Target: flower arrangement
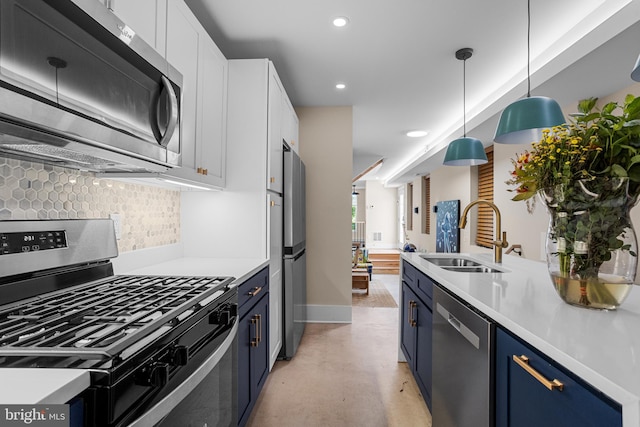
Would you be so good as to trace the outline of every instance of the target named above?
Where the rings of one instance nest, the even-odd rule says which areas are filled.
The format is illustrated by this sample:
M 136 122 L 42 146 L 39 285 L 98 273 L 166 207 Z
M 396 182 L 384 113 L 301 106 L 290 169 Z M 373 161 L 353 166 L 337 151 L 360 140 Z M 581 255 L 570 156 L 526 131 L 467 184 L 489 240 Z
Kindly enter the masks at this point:
M 556 290 L 565 301 L 584 306 L 594 304 L 599 308 L 615 308 L 619 303 L 619 297 L 629 291 L 616 287 L 614 283 L 633 283 L 637 260 L 635 236 L 628 212 L 635 204 L 640 194 L 640 99 L 628 94 L 622 106 L 614 102 L 608 103 L 600 110 L 596 109 L 597 98 L 586 99 L 578 103 L 579 112 L 571 123 L 543 131 L 542 140 L 532 143 L 532 148 L 512 160 L 514 167 L 508 184 L 516 186 L 513 201 L 526 201 L 529 212 L 535 207 L 535 195 L 539 193 L 551 216 L 547 244 L 548 262 Z M 613 259 L 612 266 L 604 267 Z
M 567 184 L 576 180 L 599 177 L 628 177 L 630 181 L 630 194 L 636 197 L 640 192 L 640 98 L 628 94 L 622 107 L 614 102 L 608 103 L 599 112 L 595 109 L 597 98 L 584 99 L 578 103 L 578 112 L 573 123 L 544 130 L 542 140 L 532 143 L 532 150 L 519 155 L 516 160 L 511 160 L 515 167 L 507 184 L 516 185 L 514 201 L 531 199 L 540 189 L 551 188 L 559 184 Z M 615 110 L 622 108 L 622 114 L 614 115 Z M 531 211 L 535 199 L 528 206 Z

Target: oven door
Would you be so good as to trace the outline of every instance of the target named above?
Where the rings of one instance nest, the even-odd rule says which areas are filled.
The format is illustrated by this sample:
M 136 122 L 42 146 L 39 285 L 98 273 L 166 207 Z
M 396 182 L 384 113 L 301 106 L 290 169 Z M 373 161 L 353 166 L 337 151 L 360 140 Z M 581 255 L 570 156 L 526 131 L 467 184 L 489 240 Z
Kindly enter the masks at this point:
M 160 426 L 169 427 L 179 426 L 190 427 L 237 426 L 237 316 L 232 328 L 222 343 L 203 363 L 199 368 L 161 400 L 129 425 L 133 427 Z

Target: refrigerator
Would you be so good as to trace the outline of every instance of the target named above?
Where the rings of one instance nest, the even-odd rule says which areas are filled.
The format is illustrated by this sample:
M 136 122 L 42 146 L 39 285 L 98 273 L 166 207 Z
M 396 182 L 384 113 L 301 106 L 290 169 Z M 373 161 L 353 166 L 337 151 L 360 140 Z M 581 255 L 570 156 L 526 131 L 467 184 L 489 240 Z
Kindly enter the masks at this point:
M 303 334 L 307 318 L 306 307 L 306 234 L 305 165 L 294 151 L 284 151 L 283 222 L 283 276 L 283 342 L 279 357 L 287 360 L 291 359 L 295 354 Z

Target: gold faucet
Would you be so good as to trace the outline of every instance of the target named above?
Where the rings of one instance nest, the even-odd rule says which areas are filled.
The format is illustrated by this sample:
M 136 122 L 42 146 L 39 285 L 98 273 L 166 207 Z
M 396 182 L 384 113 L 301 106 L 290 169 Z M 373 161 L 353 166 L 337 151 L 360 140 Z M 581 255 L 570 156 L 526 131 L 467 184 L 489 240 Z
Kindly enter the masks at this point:
M 460 229 L 464 229 L 466 225 L 468 212 L 473 205 L 481 204 L 485 204 L 492 208 L 495 213 L 496 219 L 496 239 L 492 243 L 494 247 L 494 263 L 502 263 L 502 249 L 508 247 L 506 232 L 501 232 L 501 215 L 497 206 L 492 202 L 482 199 L 478 199 L 466 206 L 462 214 L 459 226 Z

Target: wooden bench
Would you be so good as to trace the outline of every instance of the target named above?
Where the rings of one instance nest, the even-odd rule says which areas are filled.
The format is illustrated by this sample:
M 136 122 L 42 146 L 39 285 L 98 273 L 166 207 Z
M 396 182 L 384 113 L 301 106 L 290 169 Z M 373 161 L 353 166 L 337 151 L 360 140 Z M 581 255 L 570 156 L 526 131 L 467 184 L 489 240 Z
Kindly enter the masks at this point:
M 352 289 L 362 289 L 366 290 L 366 295 L 369 295 L 369 273 L 366 268 L 352 268 Z

